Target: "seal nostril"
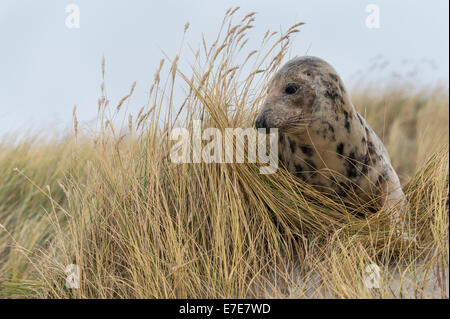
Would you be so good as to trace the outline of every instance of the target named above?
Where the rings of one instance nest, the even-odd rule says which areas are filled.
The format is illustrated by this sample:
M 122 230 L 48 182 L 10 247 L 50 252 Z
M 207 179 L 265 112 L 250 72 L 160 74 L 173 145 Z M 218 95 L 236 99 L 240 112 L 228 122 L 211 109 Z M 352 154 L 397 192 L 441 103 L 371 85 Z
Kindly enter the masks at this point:
M 262 128 L 267 128 L 267 123 L 266 118 L 265 116 L 261 116 L 256 120 L 255 125 L 255 126 L 257 129 Z

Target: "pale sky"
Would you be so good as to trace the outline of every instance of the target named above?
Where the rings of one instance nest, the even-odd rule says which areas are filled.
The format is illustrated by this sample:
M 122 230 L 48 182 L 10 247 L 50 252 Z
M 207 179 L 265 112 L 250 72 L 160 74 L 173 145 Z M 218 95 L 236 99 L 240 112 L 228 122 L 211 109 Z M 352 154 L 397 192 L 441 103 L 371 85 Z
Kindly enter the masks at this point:
M 172 56 L 178 51 L 185 23 L 191 22 L 186 41 L 196 48 L 200 42 L 202 32 L 210 42 L 217 33 L 225 11 L 230 7 L 241 6 L 238 18 L 253 10 L 257 12 L 255 26 L 249 33 L 252 38 L 261 39 L 268 28 L 275 31 L 284 30 L 296 22 L 301 21 L 306 23 L 296 37 L 291 51 L 293 56 L 309 54 L 321 57 L 332 64 L 349 86 L 361 76 L 382 81 L 395 73 L 401 74 L 397 81 L 419 81 L 426 84 L 440 82 L 448 85 L 449 71 L 449 0 L 391 0 L 381 1 L 334 0 L 296 1 L 250 0 L 241 1 L 171 0 L 160 1 L 116 0 L 44 0 L 1 0 L 0 8 L 0 134 L 34 128 L 52 131 L 64 130 L 71 122 L 73 104 L 77 105 L 79 121 L 87 121 L 95 117 L 97 110 L 97 99 L 100 95 L 100 61 L 104 54 L 107 62 L 107 88 L 112 104 L 128 93 L 131 83 L 137 81 L 135 93 L 130 103 L 130 109 L 138 109 L 144 104 L 147 91 L 153 80 L 153 74 L 163 56 L 162 50 Z M 380 28 L 370 30 L 366 25 L 366 6 L 372 3 L 378 5 L 380 12 Z M 66 6 L 72 3 L 78 5 L 80 12 L 80 29 L 66 28 Z M 381 63 L 389 62 L 388 67 L 378 71 L 370 68 L 376 62 Z M 186 47 L 183 54 L 191 54 Z

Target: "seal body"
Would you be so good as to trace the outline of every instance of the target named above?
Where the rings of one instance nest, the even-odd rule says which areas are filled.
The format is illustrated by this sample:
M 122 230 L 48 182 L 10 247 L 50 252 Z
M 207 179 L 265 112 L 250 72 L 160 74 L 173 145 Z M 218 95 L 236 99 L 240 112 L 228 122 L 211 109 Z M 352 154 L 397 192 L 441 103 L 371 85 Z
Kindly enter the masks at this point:
M 256 128 L 279 128 L 279 159 L 288 170 L 299 178 L 323 192 L 349 199 L 359 198 L 366 202 L 376 202 L 377 206 L 390 205 L 405 198 L 397 175 L 391 164 L 389 156 L 382 142 L 366 121 L 356 110 L 350 100 L 343 82 L 333 67 L 318 57 L 305 56 L 290 60 L 277 72 L 269 85 L 268 94 L 255 122 Z

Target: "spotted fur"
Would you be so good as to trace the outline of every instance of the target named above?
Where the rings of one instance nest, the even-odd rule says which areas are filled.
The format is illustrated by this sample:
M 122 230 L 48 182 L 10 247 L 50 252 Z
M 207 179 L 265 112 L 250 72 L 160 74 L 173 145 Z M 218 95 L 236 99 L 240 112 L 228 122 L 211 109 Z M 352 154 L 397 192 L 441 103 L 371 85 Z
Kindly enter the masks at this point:
M 280 160 L 290 172 L 310 184 L 322 189 L 329 189 L 337 195 L 343 198 L 356 195 L 360 198 L 368 200 L 372 195 L 379 196 L 381 205 L 389 204 L 405 198 L 398 177 L 391 164 L 389 156 L 382 142 L 364 119 L 355 109 L 348 95 L 342 80 L 333 67 L 320 58 L 307 56 L 294 59 L 288 62 L 279 70 L 270 83 L 266 100 L 256 120 L 256 128 L 278 128 L 280 133 Z M 292 94 L 292 83 L 299 89 Z M 286 90 L 287 85 L 291 85 L 290 90 Z

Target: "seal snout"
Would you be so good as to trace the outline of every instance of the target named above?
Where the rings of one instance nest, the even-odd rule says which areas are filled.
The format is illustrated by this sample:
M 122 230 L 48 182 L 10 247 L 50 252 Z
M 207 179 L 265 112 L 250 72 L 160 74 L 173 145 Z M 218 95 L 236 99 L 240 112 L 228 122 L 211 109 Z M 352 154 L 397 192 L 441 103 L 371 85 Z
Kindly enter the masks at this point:
M 268 125 L 266 116 L 263 114 L 259 116 L 258 116 L 255 122 L 255 128 L 260 129 L 258 128 L 263 128 L 267 129 L 269 128 Z

